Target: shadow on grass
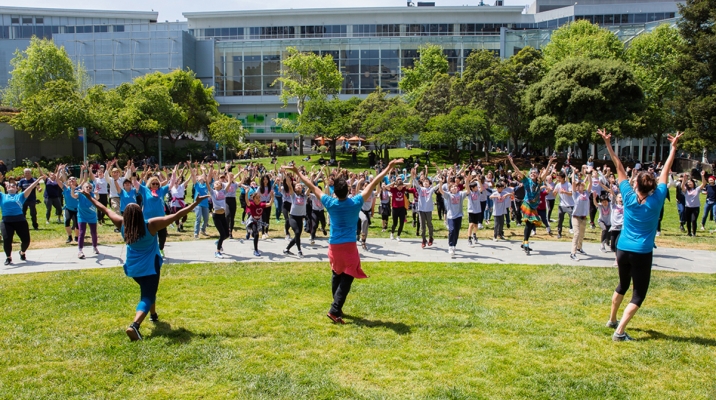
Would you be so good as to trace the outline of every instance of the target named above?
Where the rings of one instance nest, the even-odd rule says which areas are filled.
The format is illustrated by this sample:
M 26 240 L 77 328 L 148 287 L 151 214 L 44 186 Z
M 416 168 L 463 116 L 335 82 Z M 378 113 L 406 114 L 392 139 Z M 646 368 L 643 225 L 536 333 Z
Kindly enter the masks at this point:
M 639 341 L 657 340 L 666 340 L 678 342 L 684 342 L 712 347 L 716 346 L 716 340 L 708 338 L 698 337 L 691 337 L 675 336 L 667 335 L 658 331 L 650 329 L 645 329 L 633 328 L 632 331 L 642 332 L 648 335 L 648 336 L 642 339 L 639 339 Z
M 364 326 L 369 328 L 378 327 L 391 329 L 395 332 L 400 335 L 410 334 L 411 330 L 410 326 L 402 323 L 398 323 L 386 321 L 376 320 L 369 320 L 359 317 L 352 316 L 344 314 L 343 318 L 351 321 L 358 326 Z
M 169 323 L 162 321 L 158 321 L 154 323 L 154 328 L 148 338 L 163 337 L 169 339 L 174 344 L 186 344 L 196 337 L 201 338 L 205 338 L 209 336 L 205 334 L 197 334 L 184 328 L 172 328 Z

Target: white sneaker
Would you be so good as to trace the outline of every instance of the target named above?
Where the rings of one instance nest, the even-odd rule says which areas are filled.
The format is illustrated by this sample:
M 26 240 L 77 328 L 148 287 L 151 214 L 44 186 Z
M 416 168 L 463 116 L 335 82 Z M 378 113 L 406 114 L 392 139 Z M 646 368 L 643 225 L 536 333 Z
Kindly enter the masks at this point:
M 382 232 L 386 232 L 386 229 L 382 229 Z
M 448 250 L 448 254 L 452 256 L 454 256 L 454 252 L 455 253 L 453 248 L 451 245 Z
M 658 230 L 656 233 L 656 236 L 660 236 L 661 234 L 660 230 L 659 232 Z M 702 229 L 703 231 L 703 226 Z
M 482 224 L 478 224 L 478 229 L 483 229 L 483 225 Z
M 701 229 L 702 232 L 703 230 L 704 232 L 705 228 L 702 224 Z M 659 236 L 660 232 L 658 230 L 657 232 L 657 236 Z
M 400 236 L 397 236 L 396 239 L 399 243 L 401 240 Z
M 533 235 L 536 235 L 536 231 L 534 230 L 533 229 L 531 234 Z
M 390 235 L 390 240 L 394 240 L 394 236 L 392 232 Z
M 285 241 L 290 241 L 291 239 L 290 240 L 290 235 L 286 235 L 285 237 Z
M 311 240 L 310 243 L 311 245 L 315 245 L 315 240 Z
M 569 233 L 571 234 L 575 234 L 574 233 L 573 229 L 569 229 Z

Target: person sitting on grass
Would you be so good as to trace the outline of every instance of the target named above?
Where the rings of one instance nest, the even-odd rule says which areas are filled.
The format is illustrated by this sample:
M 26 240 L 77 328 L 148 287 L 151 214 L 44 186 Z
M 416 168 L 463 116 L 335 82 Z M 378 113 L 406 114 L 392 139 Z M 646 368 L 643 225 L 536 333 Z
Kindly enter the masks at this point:
M 332 284 L 333 302 L 327 316 L 335 323 L 344 324 L 343 315 L 343 307 L 354 279 L 362 279 L 368 276 L 362 271 L 356 240 L 356 229 L 362 204 L 370 198 L 376 186 L 395 165 L 402 163 L 402 159 L 392 160 L 384 170 L 364 188 L 361 194 L 348 198 L 349 186 L 344 177 L 337 178 L 334 182 L 334 197 L 325 194 L 294 166 L 285 168 L 294 172 L 305 185 L 311 193 L 320 198 L 322 203 L 329 214 L 331 222 L 330 228 L 328 256 L 332 271 Z
M 208 195 L 198 196 L 191 205 L 182 209 L 178 213 L 146 219 L 141 207 L 135 203 L 127 205 L 122 216 L 109 209 L 91 196 L 87 190 L 81 193 L 99 210 L 105 213 L 121 233 L 126 245 L 126 253 L 124 271 L 127 276 L 133 278 L 140 286 L 140 300 L 137 306 L 133 322 L 125 331 L 129 338 L 134 341 L 143 339 L 140 330 L 140 325 L 149 313 L 151 322 L 158 322 L 158 317 L 155 306 L 161 268 L 163 261 L 159 251 L 158 232 L 184 217 L 209 196 Z

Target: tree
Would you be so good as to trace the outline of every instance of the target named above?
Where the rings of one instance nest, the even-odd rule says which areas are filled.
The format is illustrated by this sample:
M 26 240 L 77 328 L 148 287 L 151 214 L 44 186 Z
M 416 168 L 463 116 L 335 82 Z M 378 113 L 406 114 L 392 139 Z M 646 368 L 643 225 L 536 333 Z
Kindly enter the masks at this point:
M 431 117 L 428 121 L 423 132 L 420 133 L 419 139 L 421 143 L 427 146 L 436 145 L 446 145 L 448 148 L 449 155 L 455 162 L 459 162 L 459 155 L 458 151 L 461 143 L 470 142 L 476 137 L 482 135 L 484 130 L 488 129 L 488 125 L 484 111 L 464 106 L 459 106 L 454 108 L 447 114 L 441 114 Z
M 87 90 L 87 92 L 83 99 L 86 116 L 84 125 L 87 130 L 86 141 L 97 146 L 103 159 L 108 159 L 104 145 L 107 141 L 113 146 L 114 150 L 112 158 L 118 157 L 121 150 L 125 144 L 134 145 L 129 141 L 130 133 L 126 128 L 120 115 L 125 106 L 124 98 L 118 89 L 107 90 L 103 85 L 95 85 Z
M 645 131 L 656 138 L 656 149 L 655 153 L 656 161 L 661 161 L 661 141 L 665 134 L 674 130 L 676 122 L 676 114 L 674 102 L 678 96 L 680 83 L 677 68 L 681 54 L 680 49 L 683 45 L 683 41 L 677 29 L 666 24 L 662 24 L 650 33 L 646 33 L 638 36 L 631 41 L 626 53 L 626 59 L 631 66 L 633 73 L 644 93 L 646 110 L 642 115 Z
M 423 122 L 416 110 L 399 97 L 387 98 L 387 92 L 379 89 L 367 96 L 355 110 L 352 116 L 352 125 L 370 141 L 375 142 L 379 150 L 383 150 L 385 160 L 389 158 L 388 146 L 392 145 L 418 132 Z
M 314 53 L 301 53 L 294 47 L 287 48 L 288 56 L 282 62 L 283 67 L 280 71 L 280 75 L 271 85 L 279 83 L 283 86 L 279 97 L 285 108 L 291 99 L 295 99 L 297 103 L 297 111 L 300 116 L 303 112 L 307 99 L 324 99 L 339 92 L 343 81 L 343 77 L 330 54 L 320 56 Z M 299 154 L 303 155 L 303 137 L 299 130 L 299 141 L 301 145 L 299 149 Z
M 410 104 L 414 103 L 428 84 L 432 81 L 436 74 L 446 74 L 449 68 L 449 64 L 441 46 L 437 45 L 426 44 L 418 48 L 419 59 L 414 60 L 414 67 L 402 67 L 403 76 L 399 83 L 399 87 L 406 94 L 406 98 Z
M 299 118 L 300 126 L 303 134 L 314 136 L 321 136 L 329 140 L 327 142 L 330 149 L 331 158 L 335 160 L 336 154 L 336 142 L 339 137 L 343 135 L 351 135 L 358 132 L 352 124 L 351 120 L 353 113 L 361 103 L 360 99 L 355 96 L 347 100 L 342 100 L 338 98 L 334 98 L 330 100 L 322 99 L 308 100 L 303 113 Z
M 549 43 L 542 49 L 545 66 L 548 70 L 561 61 L 571 58 L 600 59 L 618 59 L 623 60 L 624 54 L 624 45 L 615 34 L 608 30 L 585 20 L 581 20 L 563 26 L 553 32 Z
M 59 79 L 46 82 L 44 88 L 23 99 L 21 103 L 21 112 L 11 119 L 10 124 L 17 129 L 26 131 L 34 138 L 38 137 L 50 139 L 75 135 L 78 127 L 83 126 L 86 119 L 84 103 L 74 84 L 63 79 Z
M 435 116 L 448 113 L 453 105 L 451 101 L 451 92 L 454 82 L 454 78 L 445 73 L 437 73 L 421 92 L 416 99 L 415 104 L 415 108 L 426 120 Z
M 10 62 L 12 69 L 8 85 L 2 92 L 2 101 L 5 105 L 22 109 L 22 101 L 45 89 L 47 83 L 58 80 L 63 80 L 68 83 L 70 88 L 77 90 L 76 72 L 72 63 L 64 48 L 58 48 L 50 39 L 40 39 L 33 37 L 25 51 L 16 50 L 14 58 Z
M 682 18 L 679 24 L 679 29 L 684 42 L 682 49 L 683 55 L 677 67 L 677 73 L 681 78 L 682 85 L 678 115 L 683 115 L 684 119 L 678 123 L 685 127 L 684 146 L 692 151 L 716 147 L 716 60 L 714 56 L 716 52 L 716 33 L 713 28 L 716 23 L 716 0 L 687 0 L 685 5 L 679 3 L 679 12 Z
M 247 132 L 244 128 L 239 120 L 222 114 L 209 124 L 208 128 L 209 138 L 221 146 L 236 148 L 246 135 Z
M 623 62 L 616 60 L 605 60 L 572 58 L 555 65 L 540 82 L 533 85 L 527 92 L 526 102 L 532 105 L 535 117 L 530 126 L 530 131 L 535 135 L 544 137 L 552 135 L 556 138 L 556 148 L 577 144 L 582 151 L 582 157 L 586 159 L 589 144 L 595 140 L 596 129 L 602 127 L 618 135 L 631 134 L 639 130 L 639 120 L 638 115 L 644 108 L 642 91 L 627 65 Z

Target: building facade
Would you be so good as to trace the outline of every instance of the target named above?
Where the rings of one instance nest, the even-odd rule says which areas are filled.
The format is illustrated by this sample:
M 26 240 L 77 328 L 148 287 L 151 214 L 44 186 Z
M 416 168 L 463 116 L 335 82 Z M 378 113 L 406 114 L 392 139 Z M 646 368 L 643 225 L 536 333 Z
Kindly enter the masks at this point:
M 293 140 L 291 132 L 283 132 L 273 121 L 277 118 L 296 119 L 295 104 L 284 108 L 279 100 L 280 84 L 274 84 L 289 46 L 300 50 L 332 55 L 343 76 L 340 97 L 347 98 L 353 96 L 364 97 L 379 87 L 390 93 L 399 94 L 398 84 L 404 67 L 411 67 L 418 56 L 418 47 L 430 43 L 442 46 L 449 62 L 449 73 L 460 73 L 463 69 L 465 60 L 474 49 L 487 49 L 506 59 L 527 45 L 540 49 L 549 42 L 553 30 L 572 21 L 585 19 L 610 29 L 625 42 L 663 23 L 674 23 L 679 18 L 677 1 L 661 0 L 537 0 L 529 6 L 395 7 L 202 12 L 187 12 L 185 22 L 157 22 L 157 12 L 130 12 L 0 7 L 0 82 L 7 82 L 13 51 L 26 49 L 31 36 L 47 37 L 64 47 L 73 61 L 83 64 L 95 83 L 113 87 L 153 71 L 168 72 L 177 68 L 191 68 L 206 85 L 213 87 L 222 112 L 241 120 L 255 141 Z

